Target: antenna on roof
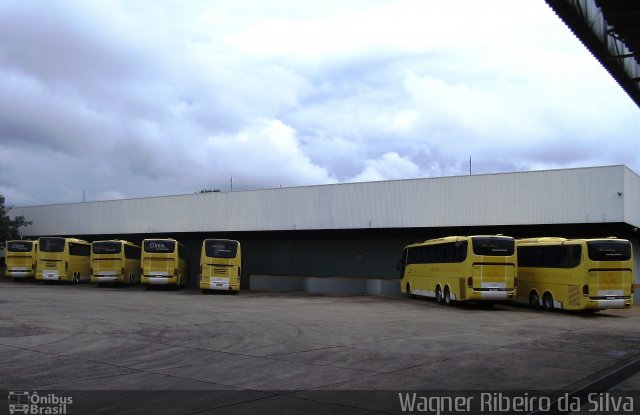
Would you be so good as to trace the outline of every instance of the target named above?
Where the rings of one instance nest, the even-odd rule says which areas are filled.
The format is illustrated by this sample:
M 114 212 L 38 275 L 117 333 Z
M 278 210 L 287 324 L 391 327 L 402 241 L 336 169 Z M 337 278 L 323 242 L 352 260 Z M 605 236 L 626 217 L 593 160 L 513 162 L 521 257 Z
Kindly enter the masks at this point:
M 470 155 L 469 162 L 469 175 L 473 174 L 472 173 L 472 159 Z

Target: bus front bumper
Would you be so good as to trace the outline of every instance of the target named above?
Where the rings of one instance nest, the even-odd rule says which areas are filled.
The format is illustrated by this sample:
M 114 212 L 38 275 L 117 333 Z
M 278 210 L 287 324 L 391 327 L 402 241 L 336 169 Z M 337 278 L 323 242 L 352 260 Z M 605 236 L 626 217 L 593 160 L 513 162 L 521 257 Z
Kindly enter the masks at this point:
M 41 280 L 46 281 L 61 281 L 67 280 L 66 276 L 62 275 L 60 275 L 58 271 L 47 270 L 43 270 L 42 276 Z
M 123 275 L 119 274 L 106 274 L 102 275 L 92 275 L 91 282 L 94 283 L 98 284 L 107 283 L 113 283 L 126 282 Z
M 225 291 L 237 289 L 231 286 L 230 281 L 229 283 L 229 278 L 221 278 L 211 277 L 207 280 L 201 280 L 200 285 L 200 289 L 217 290 L 225 290 Z
M 177 277 L 171 277 L 163 275 L 144 275 L 142 279 L 141 283 L 151 285 L 177 285 Z
M 33 270 L 30 270 L 26 268 L 12 268 L 6 270 L 6 276 L 12 278 L 33 278 L 34 274 Z
M 478 290 L 474 290 L 471 295 L 470 300 L 487 301 L 500 301 L 511 300 L 515 299 L 515 290 L 484 290 L 480 291 Z
M 587 307 L 589 309 L 626 309 L 631 308 L 632 304 L 632 298 L 601 299 L 591 299 L 590 297 Z

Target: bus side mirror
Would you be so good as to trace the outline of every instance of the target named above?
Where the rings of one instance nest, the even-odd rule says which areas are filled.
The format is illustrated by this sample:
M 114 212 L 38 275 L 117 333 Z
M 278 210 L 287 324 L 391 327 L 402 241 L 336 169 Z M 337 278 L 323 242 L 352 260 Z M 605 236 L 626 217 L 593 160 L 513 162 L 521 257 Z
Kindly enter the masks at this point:
M 402 260 L 397 260 L 396 266 L 396 270 L 399 271 L 401 270 L 402 264 Z

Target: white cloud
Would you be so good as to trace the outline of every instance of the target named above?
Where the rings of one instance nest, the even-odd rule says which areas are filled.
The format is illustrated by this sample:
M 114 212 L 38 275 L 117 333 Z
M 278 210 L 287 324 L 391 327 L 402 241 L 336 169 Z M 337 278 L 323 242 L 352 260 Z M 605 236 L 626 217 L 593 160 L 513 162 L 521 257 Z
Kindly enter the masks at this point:
M 262 182 L 263 186 L 280 184 L 291 185 L 297 185 L 327 183 L 335 181 L 326 170 L 312 162 L 302 151 L 297 133 L 293 128 L 276 119 L 260 119 L 240 132 L 231 135 L 225 134 L 208 137 L 198 156 L 197 169 L 209 176 L 228 177 L 235 177 L 235 183 Z M 194 176 L 199 173 L 194 172 Z
M 396 153 L 391 152 L 383 155 L 379 158 L 374 160 L 367 160 L 363 171 L 351 180 L 355 182 L 408 178 L 415 178 L 421 175 L 419 166 L 410 160 L 402 157 Z
M 84 190 L 88 200 L 186 193 L 214 187 L 226 190 L 231 176 L 237 189 L 459 174 L 466 174 L 470 155 L 476 173 L 537 168 L 622 163 L 640 172 L 640 155 L 630 150 L 640 134 L 636 106 L 541 0 L 505 1 L 334 0 L 313 4 L 291 0 L 222 2 L 212 1 L 185 2 L 174 0 L 125 2 L 106 0 L 84 2 L 64 1 L 54 3 L 0 2 L 0 58 L 0 190 L 13 205 L 81 200 Z

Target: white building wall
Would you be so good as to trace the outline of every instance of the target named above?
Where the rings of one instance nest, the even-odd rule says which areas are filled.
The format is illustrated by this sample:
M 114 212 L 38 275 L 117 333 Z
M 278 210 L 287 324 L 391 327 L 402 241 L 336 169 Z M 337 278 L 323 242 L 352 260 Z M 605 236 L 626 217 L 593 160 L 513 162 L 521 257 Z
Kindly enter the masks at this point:
M 627 222 L 640 227 L 640 177 L 623 166 L 588 168 L 361 183 L 316 186 L 221 193 L 213 193 L 28 207 L 17 207 L 11 210 L 11 215 L 23 215 L 34 224 L 22 230 L 24 235 L 68 235 L 152 233 L 292 230 L 472 226 Z
M 624 222 L 631 224 L 640 229 L 640 176 L 632 171 L 625 168 L 624 173 L 625 177 L 624 182 L 625 184 L 622 196 L 624 200 L 624 209 L 625 217 Z

